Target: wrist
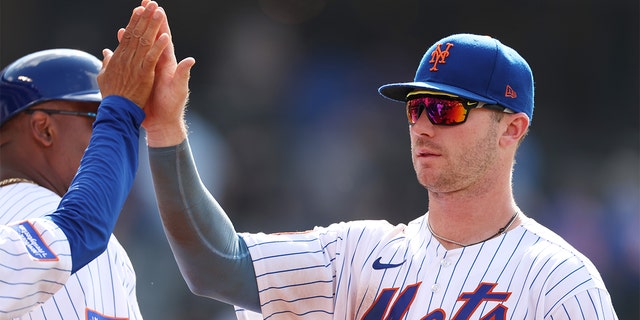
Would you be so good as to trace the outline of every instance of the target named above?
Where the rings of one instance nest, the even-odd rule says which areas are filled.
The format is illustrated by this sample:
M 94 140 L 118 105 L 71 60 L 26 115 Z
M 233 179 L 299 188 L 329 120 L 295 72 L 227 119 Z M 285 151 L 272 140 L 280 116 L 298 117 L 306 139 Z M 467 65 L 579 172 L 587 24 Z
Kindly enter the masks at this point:
M 179 124 L 171 125 L 164 125 L 145 128 L 146 134 L 146 139 L 148 147 L 156 148 L 174 146 L 179 144 L 184 141 L 187 137 L 187 128 L 185 123 L 182 120 Z

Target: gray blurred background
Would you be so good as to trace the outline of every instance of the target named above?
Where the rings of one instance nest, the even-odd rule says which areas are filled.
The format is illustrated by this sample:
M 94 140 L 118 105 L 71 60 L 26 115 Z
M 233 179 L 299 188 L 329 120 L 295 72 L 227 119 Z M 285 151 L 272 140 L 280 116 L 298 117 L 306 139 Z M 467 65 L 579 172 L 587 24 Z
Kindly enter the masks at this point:
M 640 319 L 640 253 L 639 6 L 636 0 L 449 1 L 381 0 L 286 0 L 198 1 L 160 1 L 168 13 L 179 59 L 193 55 L 198 60 L 192 72 L 190 106 L 188 112 L 192 146 L 203 180 L 227 211 L 239 231 L 292 231 L 352 219 L 386 219 L 394 223 L 407 222 L 426 212 L 427 194 L 416 181 L 410 160 L 407 124 L 402 105 L 383 99 L 376 91 L 381 84 L 411 80 L 423 52 L 435 41 L 452 33 L 467 32 L 492 35 L 521 53 L 531 64 L 536 82 L 536 106 L 531 132 L 519 151 L 514 177 L 514 188 L 518 203 L 527 215 L 549 226 L 588 256 L 600 270 L 621 319 Z M 147 319 L 233 319 L 232 307 L 190 293 L 178 271 L 159 222 L 143 140 L 137 179 L 115 233 L 128 251 L 138 274 L 138 294 L 142 312 Z M 101 58 L 101 48 L 116 48 L 116 29 L 125 26 L 136 1 L 60 1 L 0 0 L 0 63 L 2 67 L 27 53 L 60 46 L 85 50 Z

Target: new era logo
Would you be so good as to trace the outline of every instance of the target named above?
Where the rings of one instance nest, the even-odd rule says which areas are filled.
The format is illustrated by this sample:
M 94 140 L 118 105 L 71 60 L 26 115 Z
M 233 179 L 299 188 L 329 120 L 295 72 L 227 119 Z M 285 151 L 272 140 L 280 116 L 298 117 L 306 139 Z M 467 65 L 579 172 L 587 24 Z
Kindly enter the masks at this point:
M 514 98 L 518 97 L 517 96 L 517 94 L 515 90 L 513 90 L 513 88 L 508 85 L 506 85 L 505 97 Z

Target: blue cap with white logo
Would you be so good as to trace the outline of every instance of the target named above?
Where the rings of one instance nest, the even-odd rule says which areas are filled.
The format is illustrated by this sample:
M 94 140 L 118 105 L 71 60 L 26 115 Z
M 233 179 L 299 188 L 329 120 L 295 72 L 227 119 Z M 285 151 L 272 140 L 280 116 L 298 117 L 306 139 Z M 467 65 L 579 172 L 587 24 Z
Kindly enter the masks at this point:
M 396 101 L 405 102 L 409 93 L 415 90 L 426 90 L 453 94 L 471 100 L 492 104 L 498 104 L 516 112 L 525 112 L 531 121 L 533 115 L 534 103 L 534 83 L 531 69 L 526 61 L 513 49 L 491 37 L 471 34 L 455 34 L 440 40 L 430 47 L 423 57 L 419 65 L 413 82 L 387 84 L 379 88 L 379 93 L 385 97 Z

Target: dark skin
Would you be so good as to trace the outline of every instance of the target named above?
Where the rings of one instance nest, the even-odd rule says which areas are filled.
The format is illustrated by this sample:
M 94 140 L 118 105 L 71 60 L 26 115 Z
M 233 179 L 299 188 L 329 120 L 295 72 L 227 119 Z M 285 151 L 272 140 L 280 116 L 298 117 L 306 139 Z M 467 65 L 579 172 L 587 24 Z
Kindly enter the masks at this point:
M 0 127 L 0 179 L 19 178 L 30 180 L 62 196 L 67 190 L 79 166 L 82 157 L 91 137 L 93 118 L 72 115 L 50 114 L 43 112 L 36 112 L 29 114 L 21 112 L 10 119 Z M 162 28 L 166 23 L 166 15 L 156 2 L 150 1 L 135 9 L 126 28 L 121 31 L 120 43 L 115 53 L 105 48 L 103 65 L 97 80 L 103 97 L 114 95 L 125 97 L 144 109 L 153 89 L 156 66 L 161 66 L 160 59 L 163 52 L 170 42 L 170 35 Z M 28 109 L 50 109 L 86 112 L 96 112 L 99 104 L 94 102 L 57 101 L 44 102 L 33 106 Z
M 36 112 L 29 114 L 25 112 L 17 115 L 0 128 L 0 162 L 2 169 L 0 175 L 2 179 L 13 178 L 22 178 L 30 180 L 62 196 L 67 190 L 79 166 L 83 154 L 89 143 L 92 131 L 92 125 L 94 118 L 82 116 L 54 114 L 48 114 L 44 112 Z M 45 109 L 63 110 L 96 113 L 100 103 L 92 102 L 60 101 L 48 101 L 29 108 L 32 110 Z

